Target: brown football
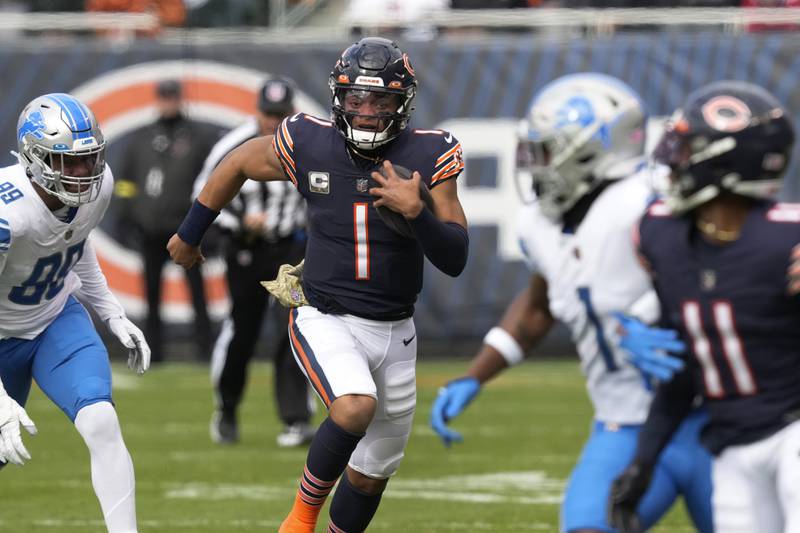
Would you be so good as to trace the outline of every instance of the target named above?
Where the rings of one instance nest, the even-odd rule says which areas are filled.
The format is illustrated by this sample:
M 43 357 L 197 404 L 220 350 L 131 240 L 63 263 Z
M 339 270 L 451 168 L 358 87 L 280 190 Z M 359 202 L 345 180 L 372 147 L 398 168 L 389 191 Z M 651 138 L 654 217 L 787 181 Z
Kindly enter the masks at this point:
M 394 231 L 408 238 L 415 238 L 413 230 L 407 219 L 401 214 L 385 206 L 379 206 L 375 208 L 378 214 L 384 223 Z M 420 180 L 420 196 L 424 204 L 435 214 L 433 198 L 426 184 Z M 410 179 L 412 174 L 410 170 L 404 167 L 397 165 L 393 165 L 394 169 L 398 176 L 404 179 Z M 379 171 L 382 175 L 386 176 L 383 165 Z

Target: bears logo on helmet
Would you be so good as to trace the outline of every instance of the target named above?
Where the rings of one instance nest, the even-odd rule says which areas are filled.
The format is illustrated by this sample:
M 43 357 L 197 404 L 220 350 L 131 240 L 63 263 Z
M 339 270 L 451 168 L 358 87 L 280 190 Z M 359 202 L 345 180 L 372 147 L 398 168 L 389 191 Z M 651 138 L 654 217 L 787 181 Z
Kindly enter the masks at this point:
M 674 213 L 683 213 L 711 200 L 724 192 L 755 198 L 769 198 L 779 191 L 794 143 L 794 128 L 784 108 L 774 96 L 759 86 L 742 81 L 718 81 L 702 87 L 690 95 L 684 105 L 675 112 L 654 152 L 655 159 L 670 168 L 669 194 L 665 200 Z

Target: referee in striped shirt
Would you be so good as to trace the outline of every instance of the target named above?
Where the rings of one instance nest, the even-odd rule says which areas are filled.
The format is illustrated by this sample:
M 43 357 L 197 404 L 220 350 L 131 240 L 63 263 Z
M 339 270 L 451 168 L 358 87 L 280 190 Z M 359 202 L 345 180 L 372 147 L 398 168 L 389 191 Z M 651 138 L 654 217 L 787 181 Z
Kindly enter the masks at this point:
M 220 214 L 215 222 L 227 236 L 226 245 L 227 280 L 232 304 L 230 317 L 224 323 L 212 354 L 211 375 L 216 394 L 216 408 L 210 424 L 210 435 L 214 442 L 231 445 L 239 440 L 237 412 L 245 387 L 248 364 L 254 354 L 267 310 L 280 326 L 269 329 L 281 336 L 274 352 L 274 384 L 279 416 L 285 426 L 277 438 L 278 446 L 291 447 L 305 444 L 313 438 L 314 431 L 309 424 L 312 406 L 305 378 L 291 354 L 287 329 L 288 311 L 276 303 L 269 305 L 268 294 L 258 282 L 275 278 L 282 263 L 296 264 L 302 259 L 305 247 L 305 202 L 290 182 L 259 182 L 248 180 L 237 196 Z M 265 82 L 258 94 L 257 115 L 227 134 L 213 147 L 195 184 L 195 196 L 199 193 L 211 172 L 230 151 L 254 137 L 273 134 L 282 119 L 294 112 L 294 85 L 289 79 L 273 78 Z

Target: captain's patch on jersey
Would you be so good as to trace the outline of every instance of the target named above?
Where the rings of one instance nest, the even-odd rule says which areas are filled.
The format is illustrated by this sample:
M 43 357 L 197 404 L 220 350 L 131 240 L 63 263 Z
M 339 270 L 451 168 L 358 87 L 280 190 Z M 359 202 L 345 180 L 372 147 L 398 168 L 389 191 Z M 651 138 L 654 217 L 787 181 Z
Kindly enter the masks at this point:
M 311 171 L 308 175 L 309 188 L 310 192 L 322 194 L 330 194 L 330 184 L 329 173 L 325 172 L 317 172 Z

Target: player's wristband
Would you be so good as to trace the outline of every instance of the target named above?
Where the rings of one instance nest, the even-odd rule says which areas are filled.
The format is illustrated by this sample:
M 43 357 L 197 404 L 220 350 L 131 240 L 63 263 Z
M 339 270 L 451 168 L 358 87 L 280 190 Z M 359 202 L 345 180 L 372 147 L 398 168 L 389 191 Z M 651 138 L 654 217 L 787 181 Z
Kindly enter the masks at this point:
M 493 327 L 486 335 L 483 340 L 484 344 L 490 346 L 499 352 L 505 360 L 509 366 L 513 366 L 521 362 L 524 358 L 524 351 L 515 338 L 503 328 L 499 327 Z
M 212 210 L 195 199 L 189 211 L 185 217 L 177 231 L 178 236 L 185 242 L 193 246 L 198 246 L 207 230 L 219 214 L 219 211 Z

